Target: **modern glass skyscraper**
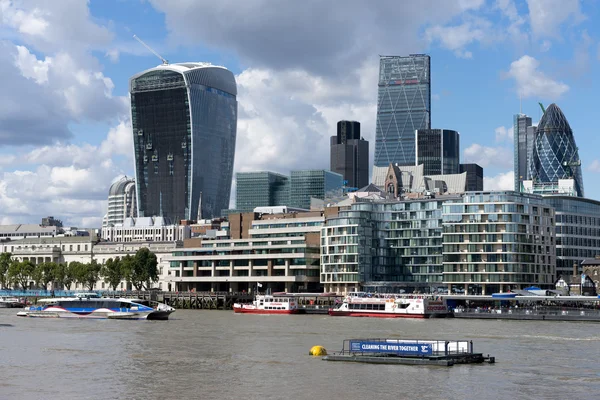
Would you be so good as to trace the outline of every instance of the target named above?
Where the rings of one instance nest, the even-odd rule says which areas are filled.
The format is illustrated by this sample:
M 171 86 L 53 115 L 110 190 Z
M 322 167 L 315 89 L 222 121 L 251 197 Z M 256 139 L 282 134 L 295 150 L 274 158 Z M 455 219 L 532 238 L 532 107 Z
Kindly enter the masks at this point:
M 290 186 L 289 177 L 269 171 L 261 171 L 259 172 L 245 172 L 236 174 L 236 210 L 242 212 L 252 212 L 256 207 L 275 206 L 285 206 L 289 204 Z
M 532 118 L 524 114 L 515 114 L 513 119 L 514 141 L 514 185 L 515 191 L 519 192 L 522 191 L 522 181 L 530 179 L 529 165 L 532 152 L 533 136 L 535 132 L 532 128 Z
M 429 55 L 411 55 L 407 57 L 391 56 L 381 56 L 378 87 L 378 100 L 376 130 L 376 137 L 374 161 L 375 166 L 387 166 L 391 163 L 402 165 L 415 165 L 415 131 L 419 129 L 429 129 L 431 125 L 430 60 Z
M 557 185 L 560 179 L 573 179 L 575 184 L 575 194 L 579 197 L 584 197 L 583 181 L 580 161 L 572 130 L 561 109 L 554 103 L 547 108 L 538 125 L 532 151 L 531 166 L 531 177 L 534 185 Z
M 225 68 L 205 63 L 181 63 L 161 65 L 134 75 L 130 80 L 130 90 L 138 211 L 139 217 L 158 216 L 168 217 L 175 222 L 184 219 L 207 218 L 217 216 L 229 206 L 236 137 L 237 114 L 236 83 L 233 74 Z M 197 211 L 201 203 L 201 212 Z
M 427 175 L 458 174 L 460 162 L 459 139 L 460 139 L 459 132 L 453 130 L 443 129 L 420 129 L 415 132 L 416 154 L 416 161 L 415 165 L 423 164 L 424 168 L 423 173 Z

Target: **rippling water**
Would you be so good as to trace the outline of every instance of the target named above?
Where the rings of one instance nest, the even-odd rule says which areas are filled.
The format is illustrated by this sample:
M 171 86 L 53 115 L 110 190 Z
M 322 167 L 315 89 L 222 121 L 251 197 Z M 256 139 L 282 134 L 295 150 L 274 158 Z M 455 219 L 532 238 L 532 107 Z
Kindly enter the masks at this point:
M 167 321 L 82 320 L 18 318 L 15 310 L 0 309 L 0 399 L 349 399 L 596 399 L 600 397 L 600 325 L 593 323 L 529 321 L 501 321 L 445 319 L 419 320 L 333 317 L 308 315 L 284 316 L 237 315 L 227 311 L 179 310 Z M 425 339 L 466 339 L 474 341 L 476 351 L 496 356 L 497 364 L 463 365 L 444 367 L 335 363 L 308 356 L 309 349 L 314 345 L 323 345 L 329 352 L 340 351 L 343 339 L 352 337 L 381 337 Z

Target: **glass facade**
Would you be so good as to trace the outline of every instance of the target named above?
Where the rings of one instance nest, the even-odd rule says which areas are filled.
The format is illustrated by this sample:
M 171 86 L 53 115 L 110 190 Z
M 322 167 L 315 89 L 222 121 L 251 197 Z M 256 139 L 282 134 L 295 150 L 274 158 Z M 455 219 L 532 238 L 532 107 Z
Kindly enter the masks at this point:
M 310 209 L 310 197 L 321 199 L 340 197 L 343 193 L 343 176 L 337 173 L 325 170 L 300 170 L 298 171 L 291 171 L 290 188 L 290 195 L 289 206 L 304 209 Z
M 522 191 L 522 181 L 530 179 L 530 174 L 528 170 L 532 152 L 532 146 L 535 133 L 535 129 L 532 125 L 532 118 L 523 114 L 516 114 L 513 121 L 514 139 L 514 179 L 515 191 Z
M 416 131 L 415 135 L 416 147 L 416 165 L 424 164 L 424 175 L 458 174 L 460 161 L 459 133 L 453 130 L 439 129 L 423 129 Z
M 289 177 L 271 172 L 265 171 L 260 172 L 236 173 L 236 210 L 240 212 L 252 212 L 256 207 L 271 206 L 286 206 L 289 202 Z
M 483 168 L 477 164 L 473 163 L 469 163 L 465 164 L 459 164 L 459 173 L 463 173 L 466 172 L 467 174 L 466 191 L 484 191 L 483 178 Z
M 511 289 L 522 289 L 527 286 L 536 285 L 546 288 L 553 288 L 555 276 L 555 215 L 554 208 L 544 203 L 541 196 L 532 195 L 515 192 L 481 192 L 465 194 L 460 202 L 448 202 L 443 205 L 443 247 L 444 281 L 452 291 L 456 287 L 472 294 L 488 294 L 507 291 Z
M 415 131 L 419 129 L 429 129 L 431 125 L 430 60 L 429 55 L 411 55 L 407 57 L 391 56 L 381 56 L 378 87 L 378 98 L 374 166 L 386 167 L 390 164 L 415 165 Z
M 175 221 L 218 216 L 229 204 L 235 147 L 237 117 L 236 84 L 232 73 L 224 68 L 200 63 L 185 63 L 159 66 L 136 75 L 130 79 L 130 89 L 135 166 L 139 216 L 163 216 Z
M 557 275 L 568 281 L 573 274 L 574 265 L 577 269 L 577 273 L 581 273 L 581 261 L 586 258 L 594 258 L 600 254 L 600 202 L 595 200 L 566 196 L 544 196 L 544 202 L 556 209 L 556 263 Z
M 533 147 L 530 169 L 534 185 L 539 184 L 556 184 L 561 179 L 573 179 L 575 183 L 575 192 L 578 197 L 584 197 L 583 181 L 580 161 L 577 148 L 571 127 L 559 107 L 555 104 L 551 104 L 544 113 L 538 125 Z

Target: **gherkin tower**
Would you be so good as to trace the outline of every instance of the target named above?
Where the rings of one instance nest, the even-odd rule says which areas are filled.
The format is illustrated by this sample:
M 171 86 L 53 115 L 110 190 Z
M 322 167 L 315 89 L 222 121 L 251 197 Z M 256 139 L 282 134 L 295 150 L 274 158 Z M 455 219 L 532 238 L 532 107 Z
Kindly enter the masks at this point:
M 530 167 L 533 181 L 537 184 L 557 184 L 559 179 L 573 179 L 575 183 L 575 192 L 578 197 L 584 197 L 583 181 L 580 161 L 572 130 L 566 118 L 560 108 L 554 103 L 547 108 L 538 125 L 533 147 Z

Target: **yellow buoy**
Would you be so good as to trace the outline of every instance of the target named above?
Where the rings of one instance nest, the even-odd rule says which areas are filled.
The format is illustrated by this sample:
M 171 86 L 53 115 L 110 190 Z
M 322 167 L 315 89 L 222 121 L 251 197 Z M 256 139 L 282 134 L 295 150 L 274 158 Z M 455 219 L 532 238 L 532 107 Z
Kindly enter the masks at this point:
M 327 355 L 327 352 L 325 348 L 317 345 L 312 347 L 309 352 L 309 355 L 316 356 L 323 356 Z

